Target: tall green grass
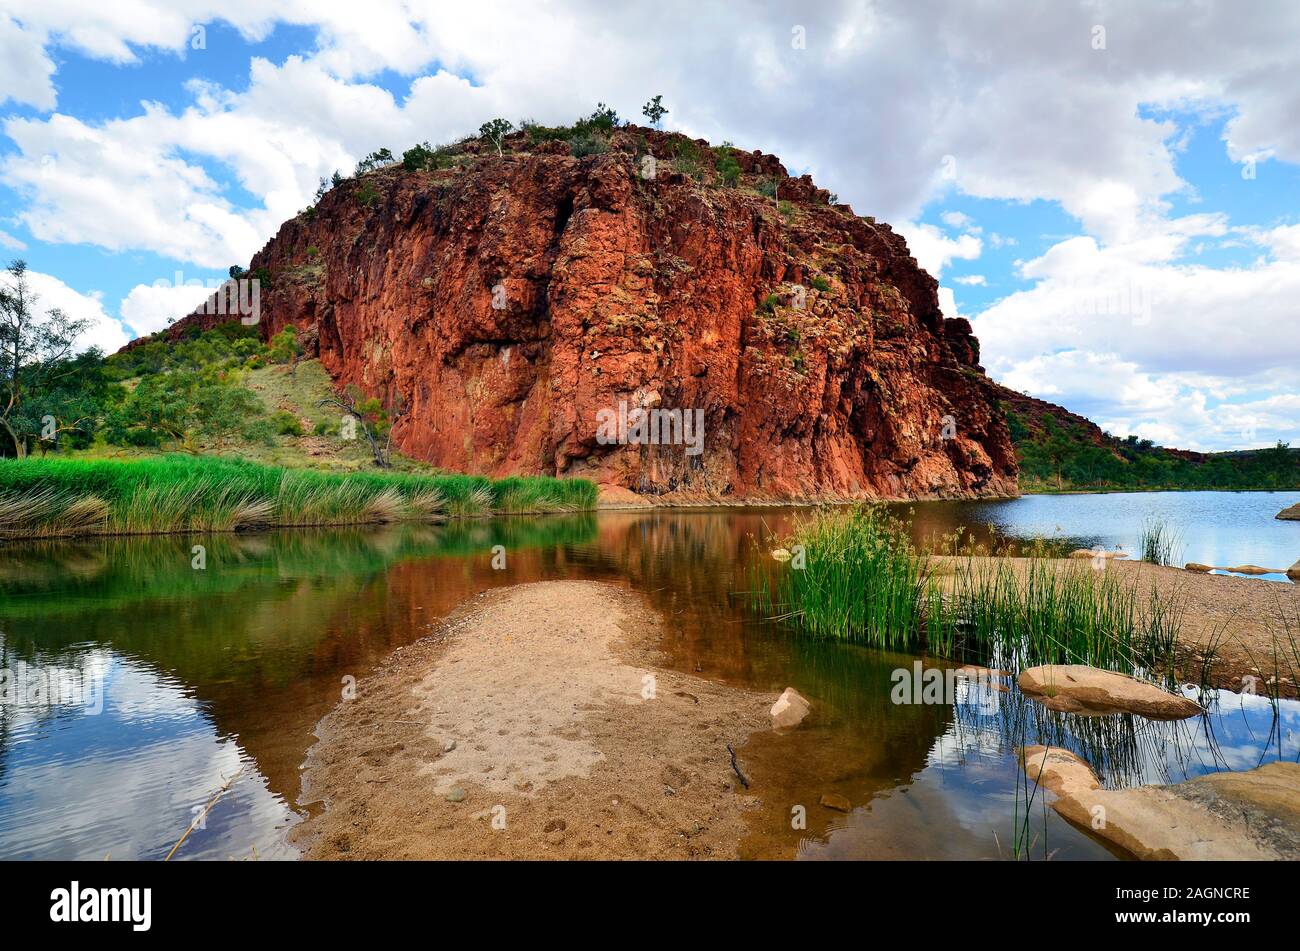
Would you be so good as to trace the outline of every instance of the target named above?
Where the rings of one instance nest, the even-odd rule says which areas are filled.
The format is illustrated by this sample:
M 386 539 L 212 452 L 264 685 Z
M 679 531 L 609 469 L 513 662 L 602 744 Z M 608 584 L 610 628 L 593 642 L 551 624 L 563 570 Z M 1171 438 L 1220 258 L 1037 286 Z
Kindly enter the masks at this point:
M 796 526 L 786 546 L 804 546 L 806 567 L 762 565 L 751 587 L 756 606 L 810 634 L 856 641 L 878 648 L 920 652 L 1014 668 L 1045 663 L 1078 663 L 1132 672 L 1171 671 L 1181 616 L 1176 607 L 1111 570 L 1095 571 L 1089 565 L 1039 557 L 1016 559 L 959 556 L 936 559 L 913 549 L 906 526 L 874 506 L 822 511 Z
M 822 510 L 797 528 L 790 545 L 802 546 L 807 557 L 807 568 L 790 567 L 772 587 L 764 574 L 755 579 L 755 590 L 760 592 L 769 610 L 785 608 L 802 628 L 815 635 L 865 641 L 883 648 L 912 649 L 922 626 L 926 587 L 925 561 L 916 556 L 903 524 L 877 507 L 860 507 L 847 511 Z
M 960 648 L 1012 668 L 1048 663 L 1079 664 L 1131 672 L 1171 669 L 1181 616 L 1176 606 L 1158 597 L 1152 588 L 1144 598 L 1136 577 L 1126 582 L 1114 569 L 1097 570 L 1078 563 L 1032 557 L 1018 560 L 966 558 L 956 561 L 956 571 L 940 595 L 932 598 L 926 620 L 927 644 L 945 654 Z
M 1150 517 L 1145 522 L 1139 538 L 1139 548 L 1143 560 L 1153 564 L 1168 566 L 1174 565 L 1177 559 L 1180 546 L 1178 534 L 1165 520 L 1159 517 Z
M 158 459 L 125 462 L 57 459 L 0 460 L 0 538 L 28 538 L 96 534 L 148 534 L 193 531 L 233 531 L 268 527 L 364 524 L 498 513 L 575 511 L 595 508 L 597 489 L 588 481 L 533 477 L 498 480 L 456 474 L 338 473 L 277 467 L 215 457 L 166 456 Z

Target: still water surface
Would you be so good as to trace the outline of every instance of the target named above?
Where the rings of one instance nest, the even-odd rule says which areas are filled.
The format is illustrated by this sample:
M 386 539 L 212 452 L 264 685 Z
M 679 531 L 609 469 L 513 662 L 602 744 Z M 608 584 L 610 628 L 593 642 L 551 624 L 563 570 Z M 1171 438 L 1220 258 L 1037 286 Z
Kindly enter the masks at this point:
M 310 805 L 300 801 L 299 772 L 317 720 L 337 702 L 345 676 L 361 677 L 393 649 L 419 638 L 442 616 L 482 589 L 542 579 L 598 579 L 644 593 L 668 620 L 662 648 L 674 669 L 764 691 L 793 686 L 815 702 L 816 715 L 797 732 L 756 734 L 741 752 L 765 805 L 755 813 L 741 852 L 749 857 L 1009 858 L 1026 811 L 1026 791 L 1012 752 L 1024 741 L 1069 745 L 1095 765 L 1108 786 L 1163 782 L 1300 755 L 1300 703 L 1284 702 L 1277 713 L 1261 698 L 1220 694 L 1208 717 L 1165 725 L 1126 717 L 1084 719 L 1046 713 L 1016 692 L 960 695 L 956 704 L 899 706 L 890 702 L 891 674 L 916 658 L 797 638 L 745 609 L 748 566 L 798 511 L 730 509 L 518 518 L 374 530 L 80 541 L 0 548 L 0 663 L 24 701 L 0 705 L 0 858 L 162 859 L 232 775 L 230 788 L 176 852 L 176 858 L 294 858 L 284 835 Z M 1135 495 L 1030 497 L 1005 503 L 929 503 L 913 506 L 917 538 L 942 535 L 961 525 L 977 537 L 1046 538 L 1062 546 L 1135 546 L 1144 516 L 1160 513 L 1182 531 L 1187 561 L 1288 565 L 1300 556 L 1300 524 L 1272 521 L 1299 493 L 1162 493 Z M 1110 858 L 1105 849 L 1046 810 L 1039 796 L 1032 804 L 1031 854 L 1059 858 Z M 824 792 L 846 796 L 856 807 L 847 816 L 816 806 Z M 807 830 L 790 829 L 790 803 L 808 804 Z M 491 549 L 506 546 L 507 569 L 492 570 Z M 206 569 L 193 569 L 193 544 L 206 545 Z

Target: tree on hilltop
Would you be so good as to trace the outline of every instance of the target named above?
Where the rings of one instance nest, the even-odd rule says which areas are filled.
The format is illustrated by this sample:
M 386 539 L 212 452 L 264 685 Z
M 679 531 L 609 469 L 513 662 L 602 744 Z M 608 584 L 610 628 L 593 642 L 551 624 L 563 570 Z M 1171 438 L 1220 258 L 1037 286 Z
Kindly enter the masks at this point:
M 668 114 L 669 110 L 661 105 L 662 95 L 656 95 L 648 102 L 643 107 L 642 112 L 649 120 L 655 128 L 660 128 L 660 124 L 664 115 Z
M 483 124 L 479 131 L 481 138 L 487 141 L 496 148 L 499 157 L 503 154 L 502 148 L 503 140 L 514 128 L 513 124 L 508 120 L 501 118 L 495 118 Z

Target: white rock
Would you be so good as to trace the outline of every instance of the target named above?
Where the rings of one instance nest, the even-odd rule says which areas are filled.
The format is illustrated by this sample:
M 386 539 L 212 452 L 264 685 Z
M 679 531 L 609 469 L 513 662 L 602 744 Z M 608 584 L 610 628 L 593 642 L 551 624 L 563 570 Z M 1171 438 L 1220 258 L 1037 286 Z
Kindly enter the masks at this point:
M 810 705 L 808 701 L 792 688 L 787 687 L 771 708 L 770 712 L 773 719 L 773 729 L 782 729 L 795 727 L 806 717 L 810 710 Z

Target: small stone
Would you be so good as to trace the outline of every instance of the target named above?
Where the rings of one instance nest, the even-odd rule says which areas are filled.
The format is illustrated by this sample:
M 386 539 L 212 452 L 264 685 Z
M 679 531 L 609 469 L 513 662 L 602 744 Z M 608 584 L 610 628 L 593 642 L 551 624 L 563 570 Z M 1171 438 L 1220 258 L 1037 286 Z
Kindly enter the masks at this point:
M 450 752 L 456 749 L 457 745 L 456 741 L 451 740 L 444 743 L 443 750 L 444 754 Z
M 810 713 L 810 702 L 791 687 L 787 687 L 770 709 L 774 729 L 782 729 L 796 727 Z
M 1185 570 L 1202 573 L 1207 573 L 1212 570 L 1212 566 L 1193 562 L 1189 562 L 1184 566 Z
M 837 811 L 846 813 L 852 810 L 852 803 L 845 797 L 831 793 L 821 795 L 820 804 L 824 807 Z
M 464 789 L 458 788 L 454 788 L 446 794 L 446 800 L 453 803 L 458 803 L 464 801 L 466 798 L 466 793 Z

